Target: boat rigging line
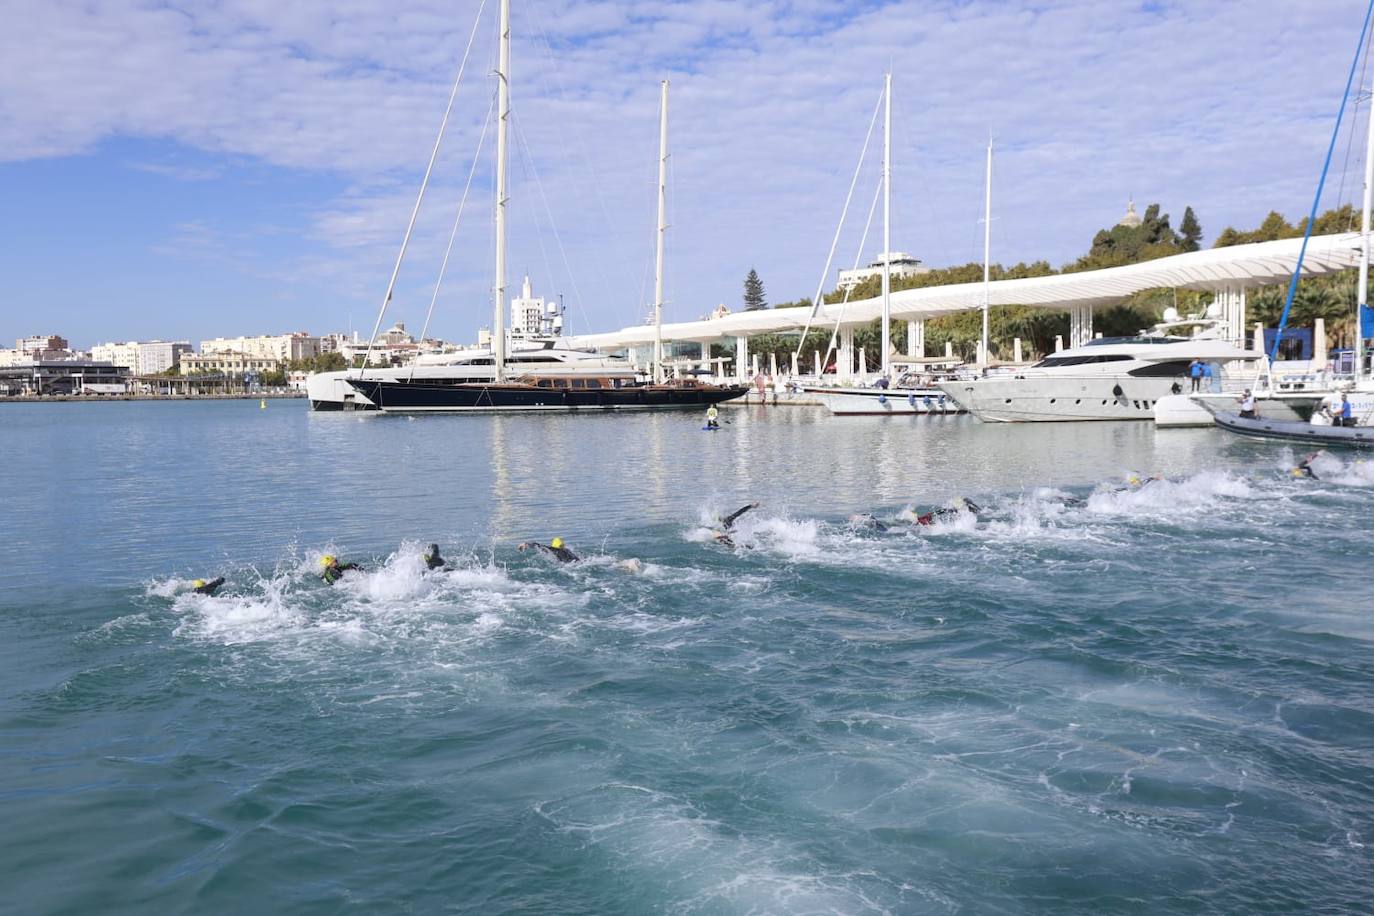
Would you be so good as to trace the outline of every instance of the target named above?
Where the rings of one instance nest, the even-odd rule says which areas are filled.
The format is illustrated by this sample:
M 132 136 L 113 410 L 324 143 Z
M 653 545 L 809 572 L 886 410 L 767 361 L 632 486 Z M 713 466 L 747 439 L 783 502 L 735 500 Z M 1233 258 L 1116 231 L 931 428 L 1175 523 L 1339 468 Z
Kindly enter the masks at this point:
M 812 301 L 812 306 L 795 351 L 794 360 L 798 360 L 807 335 L 816 316 L 823 303 L 824 289 L 857 183 L 865 161 L 871 140 L 886 93 L 886 87 L 876 101 L 870 123 L 833 238 L 832 243 L 818 285 L 816 294 Z M 870 224 L 872 217 L 872 211 L 870 211 Z M 878 198 L 875 194 L 875 206 Z M 845 302 L 849 298 L 846 293 Z M 866 239 L 867 227 L 864 234 Z
M 493 93 L 459 204 L 455 216 L 445 252 L 419 339 L 423 343 L 426 338 L 436 303 L 440 293 L 453 247 L 484 144 L 486 134 L 490 124 L 495 104 L 495 94 Z M 415 368 L 418 362 L 417 358 L 411 361 L 410 379 L 413 380 Z
M 370 356 L 395 287 L 398 276 L 439 151 L 480 23 L 486 0 L 481 0 L 463 56 L 459 66 L 423 178 L 383 300 L 369 341 L 362 369 L 364 374 L 370 361 Z
M 1289 286 L 1277 333 L 1268 360 L 1271 365 L 1277 360 L 1283 333 L 1286 327 L 1301 275 L 1303 262 L 1309 241 L 1313 233 L 1323 190 L 1336 144 L 1357 68 L 1364 52 L 1371 19 L 1374 14 L 1374 0 L 1370 0 L 1366 12 L 1347 80 L 1309 216 L 1293 274 Z M 1367 258 L 1369 241 L 1366 233 L 1363 244 Z M 1359 331 L 1358 325 L 1361 315 L 1357 311 L 1357 335 Z

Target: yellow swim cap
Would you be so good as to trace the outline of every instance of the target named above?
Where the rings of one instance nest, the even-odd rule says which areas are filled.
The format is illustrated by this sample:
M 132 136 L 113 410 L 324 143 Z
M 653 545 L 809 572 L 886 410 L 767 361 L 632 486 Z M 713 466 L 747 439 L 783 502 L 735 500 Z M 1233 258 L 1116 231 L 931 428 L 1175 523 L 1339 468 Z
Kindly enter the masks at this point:
M 201 579 L 197 579 L 193 581 L 193 586 L 198 589 L 205 586 L 205 580 Z
M 334 565 L 337 561 L 333 555 L 323 555 L 320 560 L 321 565 L 326 567 Z
M 552 540 L 551 545 L 554 549 L 558 549 L 563 547 L 564 543 L 563 539 L 560 537 L 556 537 Z
M 1136 475 L 1131 475 L 1128 479 L 1128 483 L 1133 486 L 1137 486 L 1141 484 L 1141 478 Z

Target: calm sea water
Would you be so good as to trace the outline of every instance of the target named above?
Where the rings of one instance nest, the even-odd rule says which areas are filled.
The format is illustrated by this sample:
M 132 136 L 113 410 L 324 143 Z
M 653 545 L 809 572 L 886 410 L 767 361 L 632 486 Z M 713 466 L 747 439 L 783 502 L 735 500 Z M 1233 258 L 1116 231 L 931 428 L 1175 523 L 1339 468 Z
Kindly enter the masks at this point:
M 301 401 L 20 405 L 0 407 L 6 458 L 0 534 L 0 910 L 28 913 L 1110 913 L 1369 912 L 1374 891 L 1374 591 L 1369 574 L 1374 465 L 1322 457 L 1319 482 L 1289 479 L 1290 451 L 1208 430 L 1156 431 L 1147 424 L 984 426 L 969 418 L 837 419 L 803 408 L 728 410 L 717 434 L 686 415 L 407 418 L 309 414 Z M 920 530 L 895 520 L 905 506 L 935 506 L 971 496 L 985 511 Z M 585 560 L 567 567 L 515 549 L 518 540 L 563 536 Z M 755 499 L 731 550 L 711 542 L 711 517 Z M 331 589 L 314 578 L 323 551 L 367 566 Z M 453 561 L 450 572 L 424 574 L 418 552 L 434 540 Z M 227 575 L 219 597 L 189 595 L 187 579 Z M 847 523 L 860 510 L 894 522 L 885 534 Z M 1118 492 L 1131 472 L 1166 479 Z

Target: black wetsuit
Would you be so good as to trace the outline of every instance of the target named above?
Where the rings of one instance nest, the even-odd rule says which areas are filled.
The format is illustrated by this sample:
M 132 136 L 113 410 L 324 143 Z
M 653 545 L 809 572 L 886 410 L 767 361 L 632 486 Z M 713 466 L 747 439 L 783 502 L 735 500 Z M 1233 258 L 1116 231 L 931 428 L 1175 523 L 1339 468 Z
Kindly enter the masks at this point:
M 337 563 L 326 568 L 321 574 L 321 578 L 326 584 L 333 585 L 341 578 L 344 572 L 355 570 L 361 571 L 362 567 L 355 563 L 345 563 L 339 564 Z
M 442 557 L 436 545 L 431 545 L 430 549 L 424 554 L 424 560 L 428 570 L 434 570 L 445 566 L 446 562 Z
M 871 514 L 864 513 L 852 516 L 850 522 L 857 527 L 867 528 L 883 532 L 889 530 L 889 526 Z
M 551 554 L 560 562 L 565 563 L 569 563 L 578 561 L 579 557 L 566 547 L 555 547 L 537 542 L 534 546 Z
M 1303 463 L 1293 469 L 1293 476 L 1296 477 L 1317 480 L 1319 479 L 1308 463 Z
M 759 505 L 756 503 L 751 503 L 735 511 L 722 519 L 721 526 L 724 531 L 728 531 L 732 529 L 735 522 L 742 516 Z
M 964 500 L 961 507 L 947 507 L 933 510 L 927 513 L 917 516 L 916 523 L 925 526 L 931 525 L 938 520 L 956 519 L 966 511 L 975 515 L 982 509 L 970 500 Z
M 193 588 L 194 593 L 209 596 L 213 596 L 218 589 L 223 585 L 225 581 L 224 577 L 218 577 Z

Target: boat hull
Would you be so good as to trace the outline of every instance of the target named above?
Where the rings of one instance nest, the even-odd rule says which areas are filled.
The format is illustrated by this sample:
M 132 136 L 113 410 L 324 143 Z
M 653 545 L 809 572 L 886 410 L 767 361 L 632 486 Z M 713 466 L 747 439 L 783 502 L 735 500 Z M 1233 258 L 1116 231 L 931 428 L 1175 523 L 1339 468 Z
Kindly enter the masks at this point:
M 1251 437 L 1301 443 L 1326 447 L 1340 447 L 1366 449 L 1374 448 L 1374 427 L 1361 426 L 1353 427 L 1316 426 L 1306 422 L 1258 418 L 1254 419 L 1244 418 L 1233 412 L 1217 410 L 1214 414 L 1215 424 L 1234 433 Z
M 963 412 L 961 408 L 938 389 L 805 388 L 806 394 L 826 407 L 833 415 L 950 414 Z
M 1177 379 L 1168 377 L 1072 376 L 1040 376 L 1032 379 L 1009 376 L 939 383 L 938 387 L 961 406 L 985 422 L 1057 422 L 1135 420 L 1154 420 L 1154 404 L 1162 398 L 1172 395 Z
M 350 382 L 367 401 L 377 404 L 383 412 L 545 412 L 587 410 L 699 409 L 742 396 L 747 390 L 745 386 L 631 386 L 620 388 L 583 389 L 543 388 L 520 384 L 426 385 L 353 378 Z

